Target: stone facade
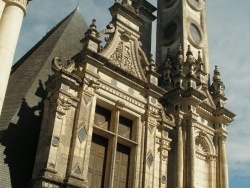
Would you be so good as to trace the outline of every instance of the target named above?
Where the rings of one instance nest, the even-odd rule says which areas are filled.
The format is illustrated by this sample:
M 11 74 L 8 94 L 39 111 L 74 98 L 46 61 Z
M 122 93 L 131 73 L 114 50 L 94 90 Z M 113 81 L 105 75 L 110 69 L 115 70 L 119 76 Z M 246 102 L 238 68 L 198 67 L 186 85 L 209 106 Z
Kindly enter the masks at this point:
M 152 36 L 146 32 L 151 31 L 151 23 L 154 19 L 153 13 L 156 9 L 147 2 L 124 0 L 120 3 L 116 1 L 110 8 L 112 19 L 105 30 L 97 31 L 96 20 L 93 20 L 81 41 L 82 45 L 80 52 L 70 58 L 62 58 L 55 55 L 51 63 L 52 74 L 45 83 L 47 95 L 44 101 L 43 116 L 32 177 L 29 186 L 34 188 L 45 187 L 99 188 L 103 187 L 116 188 L 151 188 L 155 187 L 164 188 L 209 188 L 228 188 L 228 173 L 225 142 L 228 134 L 226 127 L 233 119 L 235 115 L 224 107 L 226 99 L 224 92 L 225 87 L 221 79 L 219 69 L 215 67 L 212 84 L 209 84 L 209 66 L 207 52 L 207 42 L 205 23 L 204 1 L 191 0 L 167 1 L 159 0 L 157 46 L 157 66 L 149 52 L 150 44 L 142 45 L 143 36 Z M 101 46 L 100 36 L 105 35 L 106 46 Z

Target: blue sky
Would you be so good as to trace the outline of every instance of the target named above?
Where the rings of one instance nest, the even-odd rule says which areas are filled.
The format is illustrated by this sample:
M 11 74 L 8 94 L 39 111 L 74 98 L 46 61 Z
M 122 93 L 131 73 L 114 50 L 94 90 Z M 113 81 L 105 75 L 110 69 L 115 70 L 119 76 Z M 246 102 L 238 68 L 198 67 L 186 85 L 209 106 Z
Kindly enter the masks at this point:
M 221 76 L 226 87 L 227 107 L 237 115 L 233 123 L 228 127 L 229 135 L 227 142 L 227 149 L 229 169 L 230 185 L 231 188 L 245 188 L 250 187 L 250 112 L 249 102 L 250 102 L 250 36 L 250 0 L 244 0 L 238 1 L 232 0 L 220 1 L 206 1 L 207 7 L 207 22 L 210 62 L 210 66 L 213 71 L 215 65 L 218 65 Z M 80 10 L 89 25 L 94 17 L 97 21 L 98 30 L 104 29 L 111 19 L 107 8 L 113 4 L 113 0 L 35 0 L 29 3 L 28 11 L 24 20 L 15 56 L 15 62 L 45 35 L 48 30 L 52 28 L 75 8 L 79 1 Z M 156 0 L 150 0 L 151 4 L 156 4 Z

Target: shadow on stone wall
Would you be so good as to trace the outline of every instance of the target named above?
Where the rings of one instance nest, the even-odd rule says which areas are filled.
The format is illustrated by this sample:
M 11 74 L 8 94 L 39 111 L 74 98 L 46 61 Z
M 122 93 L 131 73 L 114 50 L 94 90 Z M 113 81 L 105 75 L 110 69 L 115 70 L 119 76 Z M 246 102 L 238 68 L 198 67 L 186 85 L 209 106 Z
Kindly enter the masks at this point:
M 5 162 L 9 167 L 12 188 L 19 188 L 28 187 L 28 183 L 30 182 L 32 175 L 33 167 L 35 159 L 40 129 L 42 118 L 44 105 L 43 104 L 44 100 L 46 97 L 46 92 L 41 81 L 39 81 L 39 85 L 35 93 L 41 100 L 37 104 L 36 106 L 30 107 L 27 103 L 23 97 L 19 111 L 17 115 L 19 119 L 16 124 L 10 123 L 7 130 L 6 129 L 2 135 L 1 143 L 5 146 L 4 154 L 6 155 Z M 30 98 L 29 101 L 33 101 Z

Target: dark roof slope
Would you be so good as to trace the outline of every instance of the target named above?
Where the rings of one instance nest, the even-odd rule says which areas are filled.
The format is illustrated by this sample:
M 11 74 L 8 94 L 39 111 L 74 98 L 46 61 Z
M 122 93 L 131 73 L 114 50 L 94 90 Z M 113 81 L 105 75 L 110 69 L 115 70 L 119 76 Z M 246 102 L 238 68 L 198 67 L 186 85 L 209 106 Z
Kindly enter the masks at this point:
M 34 84 L 38 86 L 48 79 L 48 75 L 51 74 L 50 65 L 53 58 L 57 56 L 61 57 L 62 59 L 66 59 L 70 58 L 74 55 L 81 50 L 81 44 L 79 41 L 83 38 L 84 34 L 88 27 L 86 23 L 78 10 L 75 10 L 70 14 L 58 24 L 49 32 L 30 50 L 12 67 L 12 69 L 6 95 L 0 120 L 0 130 L 3 130 L 7 128 L 9 123 L 13 121 L 14 124 L 17 120 L 17 112 L 22 102 L 22 99 L 25 98 L 29 105 L 29 106 L 33 106 L 38 103 L 37 99 L 36 102 L 31 99 L 36 96 L 32 96 L 32 92 L 34 95 L 35 93 L 29 90 L 34 90 Z M 42 82 L 37 82 L 40 80 Z
M 12 69 L 0 120 L 0 187 L 11 187 L 16 188 L 27 187 L 28 183 L 31 179 L 32 172 L 35 158 L 37 145 L 42 118 L 43 110 L 43 102 L 46 97 L 46 93 L 44 83 L 48 80 L 48 76 L 52 74 L 51 67 L 51 62 L 54 57 L 59 56 L 62 60 L 70 58 L 79 52 L 82 48 L 80 41 L 84 36 L 84 34 L 88 28 L 86 23 L 78 10 L 75 10 L 58 24 L 15 64 Z

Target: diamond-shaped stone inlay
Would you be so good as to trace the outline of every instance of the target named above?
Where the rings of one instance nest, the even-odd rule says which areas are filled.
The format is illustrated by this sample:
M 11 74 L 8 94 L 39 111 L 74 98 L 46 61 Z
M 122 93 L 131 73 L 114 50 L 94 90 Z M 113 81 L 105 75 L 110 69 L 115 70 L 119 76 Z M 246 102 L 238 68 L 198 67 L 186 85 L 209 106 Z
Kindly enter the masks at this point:
M 80 175 L 81 174 L 81 170 L 79 166 L 77 166 L 74 171 L 74 173 Z
M 62 84 L 61 87 L 62 90 L 67 91 L 70 89 L 68 85 L 64 84 Z
M 86 104 L 87 104 L 91 101 L 91 97 L 87 95 L 85 95 L 84 98 Z
M 151 152 L 150 152 L 147 157 L 147 162 L 149 166 L 150 167 L 151 167 L 154 161 L 154 158 Z
M 78 137 L 80 142 L 82 143 L 86 137 L 87 133 L 86 134 L 86 129 L 83 127 L 81 127 L 78 132 Z
M 152 133 L 154 128 L 154 125 L 150 124 L 149 125 L 149 129 L 150 133 Z
M 162 178 L 162 183 L 165 184 L 167 183 L 167 177 L 163 175 Z
M 116 80 L 113 78 L 112 77 L 111 84 L 111 85 L 116 86 L 117 86 L 117 80 Z
M 57 137 L 53 137 L 52 144 L 54 147 L 58 147 L 60 142 L 59 138 Z
M 164 137 L 168 137 L 169 133 L 168 132 L 164 130 L 163 133 Z
M 134 93 L 134 89 L 130 87 L 129 86 L 128 91 L 132 96 Z

